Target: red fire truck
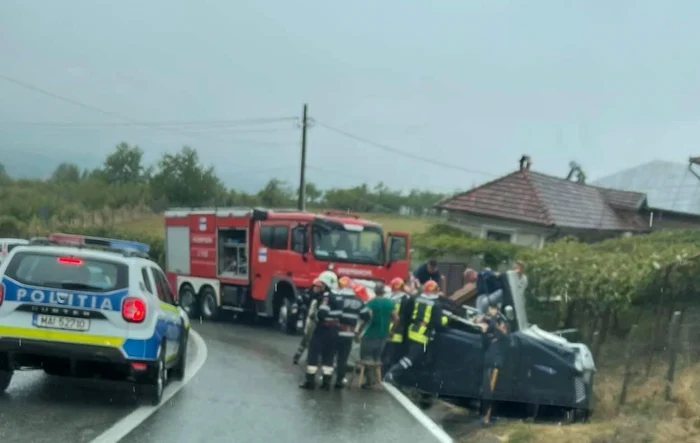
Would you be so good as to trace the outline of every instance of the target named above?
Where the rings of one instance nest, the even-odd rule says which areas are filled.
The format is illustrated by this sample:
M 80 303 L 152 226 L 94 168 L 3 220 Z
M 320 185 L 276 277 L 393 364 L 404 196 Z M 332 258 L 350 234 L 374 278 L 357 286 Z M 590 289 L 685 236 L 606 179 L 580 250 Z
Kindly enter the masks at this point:
M 282 327 L 290 333 L 296 330 L 298 320 L 287 314 L 296 300 L 297 292 L 310 287 L 313 279 L 324 270 L 331 268 L 340 276 L 346 276 L 372 286 L 378 281 L 387 282 L 395 277 L 407 278 L 409 270 L 409 237 L 407 233 L 389 232 L 385 238 L 380 225 L 349 213 L 331 211 L 320 214 L 305 212 L 272 210 L 253 208 L 218 208 L 214 209 L 173 209 L 165 213 L 166 272 L 171 285 L 176 291 L 181 305 L 191 315 L 213 320 L 223 310 L 254 313 L 260 316 L 281 319 Z

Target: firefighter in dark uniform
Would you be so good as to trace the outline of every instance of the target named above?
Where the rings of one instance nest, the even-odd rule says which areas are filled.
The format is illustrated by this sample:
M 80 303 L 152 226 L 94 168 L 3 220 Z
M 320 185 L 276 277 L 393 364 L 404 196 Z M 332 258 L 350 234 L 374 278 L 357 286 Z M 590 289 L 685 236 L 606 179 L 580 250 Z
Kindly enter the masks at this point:
M 389 333 L 389 337 L 383 351 L 382 360 L 383 366 L 382 370 L 385 374 L 404 354 L 404 336 L 405 329 L 400 321 L 391 321 Z M 396 317 L 400 319 L 401 305 L 411 298 L 407 290 L 407 286 L 405 282 L 402 278 L 398 277 L 391 280 L 390 285 L 391 291 L 390 298 L 394 304 L 394 310 Z
M 303 354 L 307 349 L 311 339 L 311 337 L 315 328 L 316 316 L 316 311 L 321 301 L 325 286 L 320 282 L 314 281 L 314 285 L 304 294 L 300 297 L 299 304 L 304 304 L 305 306 L 306 318 L 304 324 L 304 328 L 301 340 L 297 350 L 293 358 L 293 363 L 297 365 Z
M 338 340 L 336 346 L 336 378 L 335 389 L 342 389 L 344 386 L 344 381 L 347 370 L 347 361 L 351 351 L 356 333 L 356 328 L 360 318 L 367 322 L 370 319 L 369 310 L 359 298 L 352 286 L 352 282 L 349 277 L 344 276 L 339 279 L 338 283 L 339 289 L 338 293 L 342 298 L 342 312 L 339 321 L 339 327 Z
M 481 407 L 483 415 L 482 419 L 483 425 L 488 425 L 490 421 L 491 417 L 493 394 L 498 380 L 499 370 L 503 367 L 508 339 L 508 325 L 506 320 L 501 314 L 496 303 L 490 303 L 486 315 L 476 320 L 480 323 L 482 330 L 482 343 L 484 351 L 484 362 L 482 382 Z
M 425 356 L 429 343 L 436 331 L 447 324 L 447 318 L 443 314 L 438 298 L 439 289 L 436 282 L 430 280 L 425 283 L 421 294 L 404 302 L 400 310 L 400 322 L 406 326 L 405 335 L 405 346 L 404 355 L 388 372 L 385 378 L 387 382 L 394 382 L 398 375 L 420 363 Z
M 334 292 L 337 288 L 337 276 L 331 271 L 323 271 L 316 280 L 314 284 L 323 285 L 323 291 L 315 314 L 316 326 L 311 337 L 308 354 L 305 380 L 299 386 L 304 389 L 315 389 L 315 379 L 320 363 L 323 376 L 322 389 L 330 390 L 333 371 L 333 362 L 338 335 L 339 319 L 342 312 L 342 297 Z

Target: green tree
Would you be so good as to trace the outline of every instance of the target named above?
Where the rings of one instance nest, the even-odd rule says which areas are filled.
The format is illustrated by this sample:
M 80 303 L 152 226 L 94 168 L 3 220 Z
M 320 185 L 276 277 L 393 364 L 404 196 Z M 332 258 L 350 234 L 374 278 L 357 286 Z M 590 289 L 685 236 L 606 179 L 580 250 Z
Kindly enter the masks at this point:
M 226 192 L 220 180 L 215 173 L 213 166 L 206 167 L 200 163 L 197 151 L 191 147 L 185 146 L 176 154 L 164 154 L 158 163 L 156 171 L 150 182 L 152 196 L 157 199 L 164 199 L 171 205 L 191 206 L 216 205 L 218 201 Z
M 292 206 L 294 201 L 294 196 L 292 190 L 286 182 L 276 179 L 271 179 L 258 193 L 258 197 L 262 205 L 275 208 L 286 207 Z
M 132 146 L 124 142 L 116 146 L 115 150 L 106 158 L 102 169 L 103 177 L 109 184 L 117 184 L 138 183 L 143 181 L 146 177 L 146 171 L 142 164 L 143 158 L 143 150 L 136 145 Z
M 74 183 L 78 183 L 81 179 L 82 174 L 79 167 L 73 163 L 64 163 L 66 162 L 60 164 L 54 171 L 51 176 L 50 181 L 57 183 L 63 184 Z

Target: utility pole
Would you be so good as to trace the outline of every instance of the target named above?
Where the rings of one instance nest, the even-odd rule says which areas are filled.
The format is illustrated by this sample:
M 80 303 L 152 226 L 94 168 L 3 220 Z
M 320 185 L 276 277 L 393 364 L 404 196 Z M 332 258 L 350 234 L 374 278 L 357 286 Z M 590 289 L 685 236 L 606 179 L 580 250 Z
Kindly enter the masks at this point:
M 300 181 L 298 199 L 298 209 L 301 211 L 305 211 L 306 205 L 306 193 L 305 187 L 306 183 L 305 179 L 306 159 L 306 153 L 307 131 L 308 124 L 307 115 L 308 105 L 304 104 L 303 108 L 302 123 L 301 153 Z

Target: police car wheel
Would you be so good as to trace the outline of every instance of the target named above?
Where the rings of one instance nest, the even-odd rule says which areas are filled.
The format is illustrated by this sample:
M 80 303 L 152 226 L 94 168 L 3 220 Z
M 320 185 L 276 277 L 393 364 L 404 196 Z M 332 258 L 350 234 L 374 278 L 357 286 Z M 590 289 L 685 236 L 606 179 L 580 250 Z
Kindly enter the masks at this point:
M 160 356 L 157 362 L 152 368 L 151 379 L 147 384 L 142 386 L 144 400 L 145 400 L 152 405 L 156 406 L 160 404 L 165 387 L 167 383 L 167 376 L 168 372 L 165 363 L 165 356 L 166 352 L 165 345 L 161 345 L 160 352 Z
M 0 370 L 0 392 L 4 392 L 9 386 L 11 382 L 13 375 L 13 371 L 4 370 Z
M 212 288 L 205 288 L 201 290 L 200 305 L 200 312 L 203 318 L 207 320 L 216 320 L 218 313 L 218 308 L 217 303 L 216 296 Z
M 186 370 L 187 355 L 188 339 L 188 331 L 185 329 L 183 329 L 181 337 L 180 347 L 179 351 L 178 360 L 175 366 L 171 370 L 171 374 L 173 378 L 177 380 L 181 380 L 184 378 Z

